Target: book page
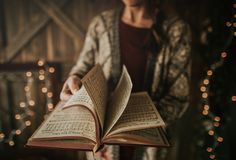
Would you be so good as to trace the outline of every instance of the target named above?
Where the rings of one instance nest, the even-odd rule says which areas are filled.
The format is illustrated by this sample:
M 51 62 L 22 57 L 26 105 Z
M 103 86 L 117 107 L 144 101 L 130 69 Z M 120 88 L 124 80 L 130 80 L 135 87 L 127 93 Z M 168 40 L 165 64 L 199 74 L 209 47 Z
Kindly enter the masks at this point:
M 160 146 L 165 147 L 170 146 L 170 145 L 162 128 L 161 127 L 159 128 L 152 128 L 139 130 L 135 131 L 131 131 L 125 132 L 109 137 L 104 140 L 104 143 L 109 144 L 132 144 L 139 145 L 156 146 Z
M 164 122 L 161 117 L 148 94 L 145 92 L 138 92 L 140 93 L 135 93 L 131 94 L 131 95 L 126 108 L 124 112 L 111 130 L 109 134 L 114 134 L 122 132 L 135 130 L 140 129 L 151 128 L 165 125 Z
M 106 116 L 106 120 L 104 134 L 105 135 L 108 133 L 115 124 L 119 118 L 122 114 L 126 107 L 131 93 L 132 88 L 132 84 L 131 79 L 124 65 L 123 67 L 121 77 L 114 92 L 113 93 L 111 101 L 106 111 L 107 112 Z
M 92 68 L 93 69 L 89 71 L 82 80 L 82 82 L 92 100 L 94 104 L 95 108 L 101 127 L 102 129 L 104 124 L 105 112 L 107 103 L 108 89 L 107 83 L 101 67 L 100 65 L 96 65 L 96 66 Z
M 95 115 L 96 115 L 95 108 L 90 96 L 89 97 L 88 93 L 85 88 L 83 84 L 80 89 L 73 95 L 71 97 L 65 104 L 62 108 L 65 109 L 72 106 L 77 106 L 82 105 L 86 107 Z
M 31 139 L 50 139 L 48 138 L 62 139 L 71 138 L 82 137 L 90 139 L 96 142 L 96 131 L 95 122 L 94 118 L 92 114 L 88 109 L 83 106 L 79 107 L 78 106 L 69 108 L 63 109 L 63 104 L 59 104 L 50 115 L 43 123 L 39 128 L 34 134 Z

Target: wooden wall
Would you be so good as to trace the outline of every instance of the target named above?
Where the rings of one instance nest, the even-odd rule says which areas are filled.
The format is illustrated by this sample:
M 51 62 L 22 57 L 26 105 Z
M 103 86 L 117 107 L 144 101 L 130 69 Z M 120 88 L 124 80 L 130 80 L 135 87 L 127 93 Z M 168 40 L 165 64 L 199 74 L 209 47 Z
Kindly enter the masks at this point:
M 33 61 L 33 62 L 39 59 L 44 59 L 51 62 L 63 62 L 66 74 L 71 66 L 78 56 L 81 48 L 83 44 L 84 36 L 86 33 L 87 27 L 93 17 L 103 11 L 109 8 L 112 8 L 121 2 L 118 0 L 52 0 L 48 1 L 44 0 L 0 0 L 0 63 L 12 62 L 13 63 L 18 62 L 23 63 Z

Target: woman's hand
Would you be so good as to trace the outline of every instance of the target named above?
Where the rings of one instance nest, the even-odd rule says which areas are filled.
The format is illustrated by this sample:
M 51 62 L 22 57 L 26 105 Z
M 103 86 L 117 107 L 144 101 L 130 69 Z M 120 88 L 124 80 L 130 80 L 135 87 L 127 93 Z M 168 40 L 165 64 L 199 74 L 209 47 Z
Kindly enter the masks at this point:
M 82 84 L 81 80 L 78 76 L 74 75 L 73 75 L 69 77 L 68 78 L 65 82 L 63 86 L 62 90 L 60 94 L 60 99 L 65 101 L 69 99 L 75 92 L 79 90 Z

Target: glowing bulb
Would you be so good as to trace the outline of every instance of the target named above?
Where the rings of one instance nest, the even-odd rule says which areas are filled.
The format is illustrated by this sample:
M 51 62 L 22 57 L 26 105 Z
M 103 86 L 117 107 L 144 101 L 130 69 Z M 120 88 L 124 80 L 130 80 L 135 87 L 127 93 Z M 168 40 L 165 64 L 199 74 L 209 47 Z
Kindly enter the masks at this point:
M 222 52 L 221 55 L 222 59 L 223 58 L 227 57 L 227 53 L 226 52 Z
M 48 103 L 47 107 L 48 105 L 48 110 L 51 111 L 52 111 L 53 107 L 53 104 L 52 103 Z
M 212 32 L 213 30 L 214 29 L 210 26 L 207 28 L 208 32 Z
M 236 3 L 234 3 L 233 5 L 233 9 L 234 7 L 236 10 Z
M 217 116 L 213 119 L 217 122 L 221 121 L 220 120 L 220 117 L 218 116 Z
M 0 133 L 0 139 L 3 139 L 5 137 L 4 133 Z
M 14 141 L 10 140 L 12 141 L 9 141 L 9 145 L 12 146 L 16 145 L 15 144 Z
M 49 67 L 49 71 L 50 73 L 54 73 L 55 72 L 55 68 L 53 67 Z
M 30 106 L 34 106 L 35 105 L 35 101 L 34 100 L 30 100 L 29 103 Z
M 48 92 L 47 95 L 50 99 L 53 95 L 53 93 L 52 92 Z
M 27 105 L 26 104 L 25 102 L 20 102 L 20 107 L 23 108 Z
M 45 78 L 45 76 L 43 75 L 39 75 L 39 80 L 44 80 Z
M 25 86 L 24 89 L 26 92 L 29 92 L 30 88 L 29 86 Z
M 208 94 L 206 93 L 202 93 L 202 98 L 207 98 L 208 96 Z
M 43 93 L 46 93 L 47 92 L 47 88 L 45 87 L 43 87 L 42 90 Z
M 208 115 L 208 111 L 207 110 L 203 110 L 202 114 L 204 115 Z
M 200 90 L 203 92 L 207 91 L 206 90 L 206 87 L 205 86 L 201 86 Z
M 218 137 L 217 140 L 219 142 L 223 142 L 223 137 Z
M 218 122 L 214 122 L 214 126 L 217 127 L 219 127 L 220 123 Z
M 40 69 L 39 72 L 39 74 L 44 74 L 46 72 L 42 69 Z
M 43 60 L 39 60 L 38 62 L 38 66 L 43 66 L 44 65 L 44 61 Z
M 21 133 L 21 129 L 20 131 L 19 129 L 15 131 L 16 135 L 20 135 Z
M 234 102 L 236 102 L 236 96 L 232 96 L 231 100 Z
M 31 125 L 31 121 L 27 120 L 25 123 L 26 126 L 30 126 Z
M 213 134 L 214 136 L 214 132 L 215 131 L 212 130 L 208 131 L 208 134 L 212 136 Z
M 213 155 L 208 156 L 211 158 L 209 159 L 215 159 L 215 157 L 217 156 Z
M 207 150 L 207 152 L 212 152 L 214 150 L 210 147 L 208 147 Z
M 21 120 L 21 115 L 20 114 L 16 114 L 15 117 L 15 119 L 19 120 L 20 118 Z
M 234 22 L 233 25 L 233 27 L 236 27 L 236 22 Z
M 226 22 L 226 26 L 229 27 L 233 26 L 232 25 L 232 23 L 230 22 Z
M 207 73 L 208 76 L 211 76 L 213 74 L 212 70 L 208 70 Z
M 210 84 L 209 83 L 209 80 L 207 79 L 206 79 L 202 82 L 206 85 Z
M 33 76 L 32 75 L 32 72 L 28 71 L 27 73 L 26 71 L 26 76 L 29 77 Z
M 204 110 L 209 110 L 209 105 L 204 105 Z
M 27 113 L 29 116 L 34 116 L 34 112 L 30 110 L 28 110 Z

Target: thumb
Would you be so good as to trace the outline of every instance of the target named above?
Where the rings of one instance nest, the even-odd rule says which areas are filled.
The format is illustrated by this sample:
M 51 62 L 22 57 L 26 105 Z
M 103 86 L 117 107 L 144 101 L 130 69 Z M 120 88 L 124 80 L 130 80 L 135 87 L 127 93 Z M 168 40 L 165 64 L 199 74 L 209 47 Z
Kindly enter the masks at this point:
M 76 77 L 78 76 L 75 76 L 71 77 L 71 80 L 68 84 L 68 86 L 70 90 L 72 93 L 72 94 L 76 94 L 74 93 L 79 90 L 81 85 L 82 85 L 80 78 Z

